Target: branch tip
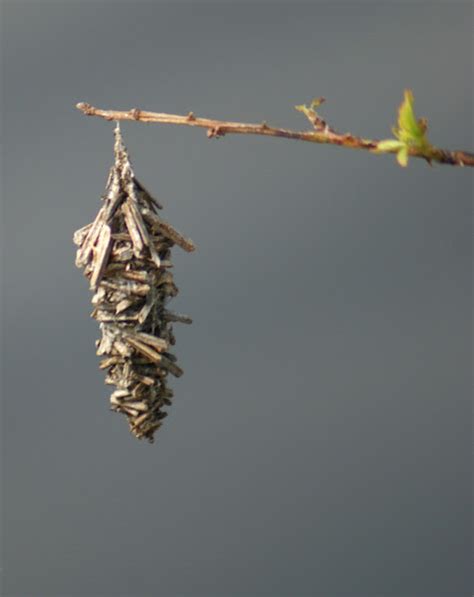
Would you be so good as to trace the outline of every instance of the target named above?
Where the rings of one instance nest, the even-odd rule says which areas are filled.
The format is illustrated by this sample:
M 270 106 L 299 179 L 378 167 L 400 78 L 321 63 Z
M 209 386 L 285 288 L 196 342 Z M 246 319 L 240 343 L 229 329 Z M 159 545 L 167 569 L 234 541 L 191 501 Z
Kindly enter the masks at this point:
M 89 104 L 85 102 L 80 102 L 76 104 L 76 108 L 83 112 L 86 115 L 92 115 L 93 113 L 93 107 Z

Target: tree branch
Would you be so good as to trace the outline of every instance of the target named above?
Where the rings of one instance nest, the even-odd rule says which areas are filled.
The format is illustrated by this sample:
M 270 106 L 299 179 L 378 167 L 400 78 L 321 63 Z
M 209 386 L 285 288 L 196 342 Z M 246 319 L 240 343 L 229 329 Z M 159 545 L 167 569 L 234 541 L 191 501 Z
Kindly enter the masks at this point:
M 295 106 L 298 110 L 304 113 L 313 126 L 313 130 L 297 131 L 271 127 L 265 122 L 257 124 L 223 121 L 206 118 L 198 118 L 191 112 L 184 116 L 164 113 L 149 112 L 135 108 L 127 111 L 107 110 L 94 107 L 84 102 L 79 103 L 75 106 L 86 115 L 99 117 L 109 120 L 128 120 L 151 123 L 182 125 L 207 129 L 207 137 L 221 137 L 227 134 L 250 134 L 291 139 L 315 143 L 335 145 L 348 148 L 365 150 L 375 153 L 397 154 L 398 161 L 403 167 L 407 164 L 408 156 L 425 159 L 429 163 L 435 162 L 457 166 L 474 166 L 474 153 L 444 150 L 430 145 L 425 138 L 426 121 L 422 120 L 407 123 L 415 128 L 414 137 L 412 130 L 403 128 L 406 124 L 400 121 L 403 115 L 399 117 L 399 130 L 394 132 L 399 140 L 394 139 L 384 140 L 374 140 L 358 137 L 348 133 L 341 134 L 335 131 L 316 113 L 315 108 L 323 102 L 325 98 L 317 98 L 308 106 Z M 405 104 L 407 101 L 407 94 L 412 92 L 405 92 Z

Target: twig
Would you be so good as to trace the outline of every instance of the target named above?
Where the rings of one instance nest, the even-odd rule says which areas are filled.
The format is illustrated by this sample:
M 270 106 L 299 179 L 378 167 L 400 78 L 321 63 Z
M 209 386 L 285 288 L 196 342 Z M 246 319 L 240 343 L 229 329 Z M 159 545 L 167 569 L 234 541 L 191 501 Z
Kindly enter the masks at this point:
M 107 120 L 128 120 L 151 123 L 182 125 L 207 129 L 207 137 L 222 137 L 228 134 L 249 134 L 298 140 L 315 143 L 335 145 L 348 148 L 365 150 L 375 153 L 384 153 L 397 154 L 398 160 L 401 165 L 406 165 L 408 156 L 425 159 L 426 161 L 457 166 L 474 166 L 474 154 L 469 152 L 444 150 L 427 144 L 408 144 L 404 150 L 404 162 L 400 157 L 401 142 L 394 140 L 374 140 L 358 137 L 348 133 L 340 134 L 330 127 L 316 114 L 314 107 L 323 102 L 323 97 L 312 102 L 309 108 L 305 106 L 296 106 L 300 111 L 304 112 L 315 130 L 296 131 L 268 126 L 266 122 L 258 124 L 223 121 L 197 117 L 191 112 L 185 116 L 163 113 L 158 113 L 146 111 L 135 108 L 127 111 L 107 110 L 94 107 L 84 102 L 79 103 L 75 106 L 86 115 L 102 117 Z

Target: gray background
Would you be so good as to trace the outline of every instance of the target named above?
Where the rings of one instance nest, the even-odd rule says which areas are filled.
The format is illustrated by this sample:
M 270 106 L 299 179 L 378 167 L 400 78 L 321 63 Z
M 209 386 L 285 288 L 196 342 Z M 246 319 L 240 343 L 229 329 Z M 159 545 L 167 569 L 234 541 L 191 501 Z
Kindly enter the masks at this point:
M 306 128 L 306 120 L 292 108 L 320 94 L 329 98 L 321 113 L 338 129 L 368 136 L 388 137 L 404 87 L 414 89 L 417 112 L 430 118 L 430 138 L 443 147 L 472 148 L 472 6 L 458 3 L 262 3 L 16 2 L 2 4 L 3 105 L 2 248 L 6 255 L 2 277 L 3 313 L 3 559 L 4 595 L 19 597 L 96 596 L 270 596 L 453 597 L 470 595 L 470 557 L 471 172 L 412 161 L 404 171 L 389 157 L 275 139 L 238 136 L 208 141 L 203 130 L 124 123 L 123 132 L 138 176 L 165 204 L 164 216 L 196 242 L 200 250 L 191 256 L 175 250 L 175 277 L 181 292 L 173 306 L 194 316 L 194 326 L 177 328 L 177 352 L 186 375 L 173 383 L 176 399 L 153 447 L 130 436 L 124 418 L 108 411 L 108 394 L 95 354 L 96 323 L 89 318 L 91 298 L 86 281 L 74 266 L 73 231 L 93 219 L 112 159 L 112 124 L 80 115 L 73 107 L 80 100 L 104 107 L 174 112 Z

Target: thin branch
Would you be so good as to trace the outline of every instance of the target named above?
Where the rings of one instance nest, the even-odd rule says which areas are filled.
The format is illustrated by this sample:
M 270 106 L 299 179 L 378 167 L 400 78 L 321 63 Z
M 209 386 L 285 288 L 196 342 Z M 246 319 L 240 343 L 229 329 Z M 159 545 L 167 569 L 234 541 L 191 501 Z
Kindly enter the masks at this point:
M 313 126 L 315 130 L 296 131 L 268 126 L 266 122 L 258 124 L 223 121 L 213 119 L 196 117 L 191 111 L 186 116 L 146 111 L 135 108 L 127 111 L 107 110 L 94 107 L 84 102 L 79 103 L 75 106 L 87 116 L 96 116 L 112 121 L 127 120 L 151 123 L 182 125 L 207 129 L 207 137 L 221 137 L 228 134 L 249 134 L 298 140 L 315 143 L 335 145 L 348 148 L 365 150 L 375 153 L 386 153 L 399 154 L 400 149 L 394 140 L 392 148 L 386 141 L 374 140 L 358 137 L 348 133 L 342 134 L 337 132 L 326 124 L 315 112 L 314 107 L 323 102 L 323 97 L 313 101 L 309 109 L 304 106 L 296 107 L 305 114 Z M 457 166 L 474 166 L 474 154 L 469 152 L 445 150 L 428 145 L 420 147 L 415 145 L 407 147 L 406 152 L 411 157 L 423 158 L 430 163 L 435 162 Z

